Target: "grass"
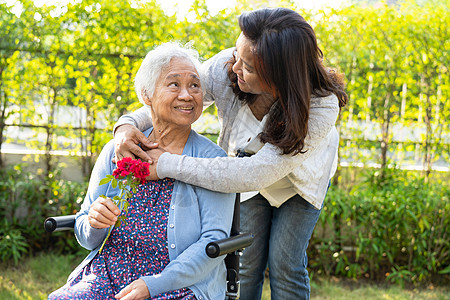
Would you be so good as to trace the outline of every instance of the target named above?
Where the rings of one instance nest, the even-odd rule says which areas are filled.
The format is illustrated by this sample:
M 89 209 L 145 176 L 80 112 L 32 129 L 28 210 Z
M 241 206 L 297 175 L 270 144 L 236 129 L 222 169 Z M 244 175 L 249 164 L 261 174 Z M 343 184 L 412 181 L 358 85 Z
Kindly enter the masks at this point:
M 78 263 L 80 263 L 82 258 L 71 256 L 64 256 L 52 254 L 42 254 L 32 258 L 23 259 L 17 266 L 4 263 L 0 264 L 0 299 L 5 300 L 25 300 L 46 299 L 48 294 L 52 291 L 62 286 L 65 282 L 69 274 Z M 312 284 L 312 300 L 326 299 L 335 300 L 360 300 L 364 299 L 383 300 L 442 299 L 450 299 L 448 295 L 450 291 L 449 287 L 435 287 L 431 285 L 427 288 L 421 289 L 404 289 L 397 285 L 383 286 L 349 280 L 342 280 L 335 277 L 317 280 L 316 277 Z M 265 282 L 262 300 L 270 300 L 270 290 L 268 282 Z
M 343 281 L 336 278 L 330 278 L 325 280 L 323 278 L 312 290 L 311 299 L 316 300 L 323 299 L 344 300 L 360 300 L 364 299 L 379 300 L 396 300 L 443 299 L 449 299 L 448 296 L 449 288 L 437 288 L 431 285 L 427 288 L 417 289 L 405 289 L 398 285 L 381 285 L 365 283 L 359 283 L 354 280 L 345 280 Z
M 341 279 L 333 277 L 331 278 L 322 278 L 318 281 L 312 282 L 311 295 L 311 300 L 364 300 L 368 299 L 373 300 L 423 300 L 427 299 L 434 300 L 446 300 L 450 299 L 448 295 L 450 291 L 449 287 L 435 287 L 431 285 L 426 288 L 418 289 L 406 289 L 396 285 L 379 285 L 371 283 L 361 283 L 355 280 Z M 262 300 L 270 300 L 270 292 L 269 283 L 264 283 Z
M 19 262 L 17 266 L 2 263 L 0 266 L 0 299 L 5 300 L 24 300 L 47 299 L 48 294 L 64 284 L 70 272 L 82 259 L 71 256 L 64 256 L 49 254 L 43 254 L 33 258 L 26 258 Z

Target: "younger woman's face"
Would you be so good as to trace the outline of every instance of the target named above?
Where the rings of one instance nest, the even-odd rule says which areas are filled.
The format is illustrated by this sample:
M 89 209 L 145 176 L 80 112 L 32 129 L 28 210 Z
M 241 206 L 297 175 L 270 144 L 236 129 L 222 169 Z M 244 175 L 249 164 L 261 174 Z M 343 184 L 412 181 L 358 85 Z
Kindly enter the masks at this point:
M 241 33 L 236 43 L 236 62 L 232 68 L 233 72 L 237 74 L 238 79 L 238 83 L 240 90 L 246 93 L 256 94 L 260 94 L 264 93 L 262 81 L 256 71 L 255 66 L 255 56 L 253 53 L 254 48 L 251 41 L 242 33 Z

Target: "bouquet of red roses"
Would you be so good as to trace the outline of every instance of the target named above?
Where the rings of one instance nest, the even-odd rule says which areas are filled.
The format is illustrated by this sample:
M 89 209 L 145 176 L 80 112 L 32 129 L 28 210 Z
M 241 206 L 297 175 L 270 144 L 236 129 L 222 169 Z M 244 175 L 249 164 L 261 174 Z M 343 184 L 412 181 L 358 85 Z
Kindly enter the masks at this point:
M 136 193 L 137 186 L 145 182 L 145 178 L 149 175 L 149 163 L 136 159 L 126 157 L 117 162 L 117 168 L 114 170 L 112 175 L 108 175 L 100 181 L 100 185 L 106 184 L 110 182 L 113 188 L 119 187 L 120 191 L 120 195 L 117 195 L 112 198 L 113 202 L 118 206 L 121 211 L 115 226 L 120 227 L 122 223 L 126 224 L 126 215 L 128 211 L 129 204 L 127 199 L 132 198 L 132 193 Z M 99 251 L 100 253 L 111 233 L 113 226 L 108 229 L 108 233 Z M 100 197 L 106 198 L 106 196 L 102 195 Z

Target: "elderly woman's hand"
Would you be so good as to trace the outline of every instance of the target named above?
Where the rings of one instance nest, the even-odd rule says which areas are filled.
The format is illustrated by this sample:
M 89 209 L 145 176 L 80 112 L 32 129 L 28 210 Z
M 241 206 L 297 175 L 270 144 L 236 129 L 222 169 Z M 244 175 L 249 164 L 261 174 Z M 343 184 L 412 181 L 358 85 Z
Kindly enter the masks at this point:
M 120 211 L 116 204 L 112 200 L 111 198 L 106 198 L 98 197 L 91 205 L 88 214 L 88 220 L 90 225 L 94 228 L 100 229 L 107 228 L 115 224 L 119 215 L 120 215 Z
M 150 298 L 151 296 L 145 283 L 142 279 L 139 279 L 134 281 L 123 289 L 116 295 L 115 296 L 116 299 L 127 300 L 140 300 Z
M 138 157 L 145 161 L 152 162 L 151 158 L 147 155 L 145 151 L 139 147 L 140 143 L 144 149 L 149 149 L 156 148 L 158 145 L 149 141 L 147 137 L 140 131 L 135 127 L 129 124 L 125 124 L 118 127 L 114 133 L 115 153 L 115 161 L 121 160 L 124 157 L 129 157 L 133 158 Z
M 146 180 L 156 180 L 160 179 L 157 174 L 157 166 L 159 158 L 162 154 L 166 152 L 165 150 L 159 147 L 159 148 L 148 150 L 146 152 L 147 155 L 151 158 L 152 162 L 149 168 L 150 172 L 150 174 L 147 178 L 146 176 Z

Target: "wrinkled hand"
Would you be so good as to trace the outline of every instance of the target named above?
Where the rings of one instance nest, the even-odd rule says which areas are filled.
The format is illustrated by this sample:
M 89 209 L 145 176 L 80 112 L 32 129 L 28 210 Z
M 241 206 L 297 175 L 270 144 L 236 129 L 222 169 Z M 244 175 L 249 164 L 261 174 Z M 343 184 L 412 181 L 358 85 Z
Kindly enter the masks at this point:
M 91 205 L 88 214 L 88 220 L 90 225 L 94 228 L 100 229 L 107 228 L 116 223 L 117 218 L 120 214 L 120 211 L 116 204 L 113 202 L 111 198 L 106 198 L 98 197 Z
M 139 279 L 134 281 L 123 289 L 116 295 L 115 296 L 116 299 L 127 300 L 138 300 L 150 298 L 151 296 L 145 283 L 142 279 Z
M 159 146 L 155 143 L 150 142 L 148 138 L 140 131 L 132 125 L 128 124 L 125 124 L 118 127 L 114 133 L 115 155 L 114 162 L 120 160 L 124 157 L 129 157 L 133 158 L 138 157 L 147 162 L 152 163 L 150 156 L 148 156 L 144 150 L 139 147 L 140 143 L 144 149 L 153 149 Z
M 146 176 L 146 180 L 156 180 L 160 179 L 157 174 L 157 166 L 160 155 L 166 152 L 165 150 L 159 147 L 155 149 L 153 149 L 147 150 L 146 153 L 151 159 L 153 163 L 149 166 L 150 174 L 147 178 Z

